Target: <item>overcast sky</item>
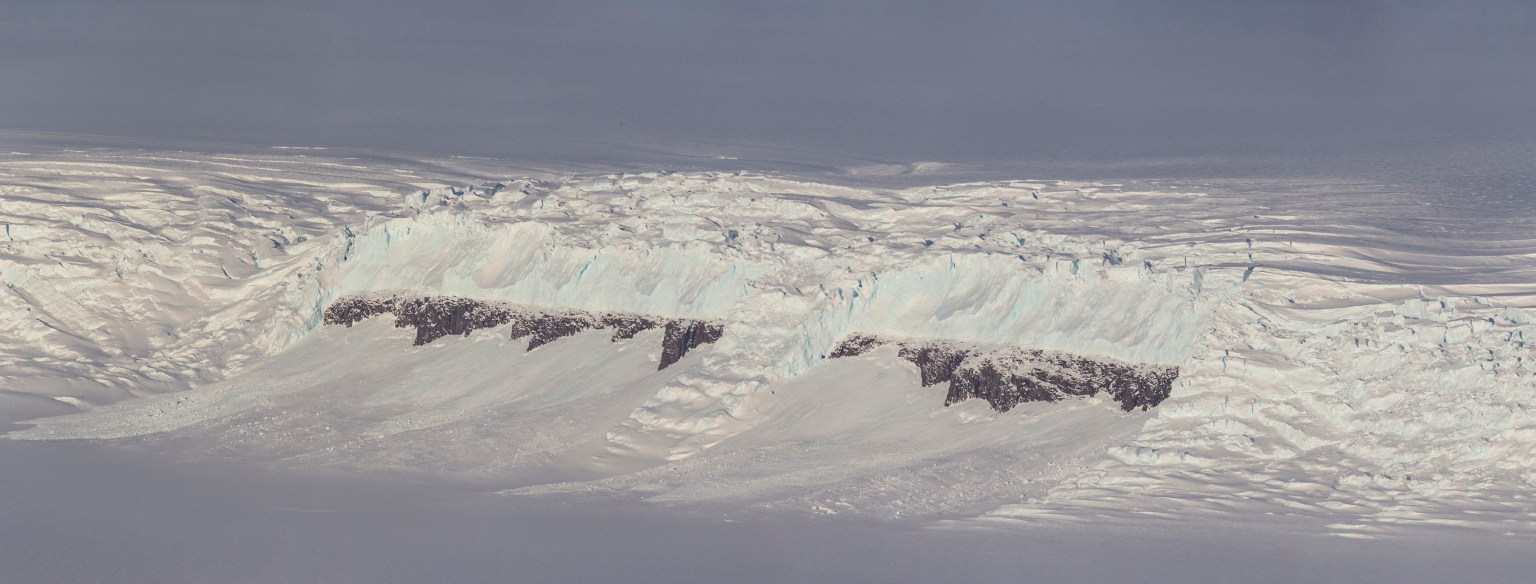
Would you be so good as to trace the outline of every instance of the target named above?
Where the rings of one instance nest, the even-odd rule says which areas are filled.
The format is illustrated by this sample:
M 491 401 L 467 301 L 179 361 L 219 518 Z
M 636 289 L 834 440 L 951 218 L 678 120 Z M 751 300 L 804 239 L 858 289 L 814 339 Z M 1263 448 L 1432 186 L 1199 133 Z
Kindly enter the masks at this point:
M 499 156 L 580 157 L 600 144 L 732 152 L 739 146 L 781 147 L 790 156 L 832 155 L 883 161 L 994 162 L 1049 157 L 1092 159 L 1387 151 L 1415 144 L 1481 144 L 1536 136 L 1536 2 L 1339 1 L 1124 0 L 956 2 L 691 2 L 676 0 L 557 1 L 165 0 L 0 0 L 0 128 L 257 144 L 321 145 Z

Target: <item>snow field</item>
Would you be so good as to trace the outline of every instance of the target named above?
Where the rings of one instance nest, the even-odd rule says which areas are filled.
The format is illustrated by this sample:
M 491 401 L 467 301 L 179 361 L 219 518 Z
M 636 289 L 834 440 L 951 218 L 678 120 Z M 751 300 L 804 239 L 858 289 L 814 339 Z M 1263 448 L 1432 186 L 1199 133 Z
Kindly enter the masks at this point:
M 434 473 L 522 484 L 517 492 L 625 493 L 661 500 L 731 499 L 800 509 L 892 515 L 989 512 L 991 519 L 1184 509 L 1349 515 L 1340 532 L 1370 536 L 1373 526 L 1404 521 L 1475 522 L 1490 509 L 1531 511 L 1527 490 L 1536 482 L 1536 389 L 1531 348 L 1536 242 L 1501 222 L 1466 240 L 1428 234 L 1404 216 L 1355 213 L 1352 202 L 1380 194 L 1368 185 L 1273 181 L 1178 183 L 995 182 L 891 188 L 846 186 L 770 175 L 715 173 L 561 174 L 540 171 L 513 179 L 427 160 L 344 160 L 286 154 L 238 157 L 92 150 L 0 159 L 0 282 L 0 390 L 55 397 L 90 410 L 10 434 L 17 438 L 148 438 L 211 455 L 247 456 L 307 467 Z M 998 416 L 975 402 L 942 409 L 942 395 L 880 350 L 845 363 L 825 361 L 832 345 L 851 332 L 1003 344 L 1177 366 L 1183 371 L 1169 400 L 1151 412 L 1122 414 L 1081 402 L 1032 404 Z M 724 319 L 726 336 L 664 373 L 641 365 L 647 355 L 587 333 L 521 355 L 494 329 L 420 348 L 402 347 L 385 323 L 337 331 L 318 326 L 326 303 L 347 294 L 458 295 L 541 307 Z

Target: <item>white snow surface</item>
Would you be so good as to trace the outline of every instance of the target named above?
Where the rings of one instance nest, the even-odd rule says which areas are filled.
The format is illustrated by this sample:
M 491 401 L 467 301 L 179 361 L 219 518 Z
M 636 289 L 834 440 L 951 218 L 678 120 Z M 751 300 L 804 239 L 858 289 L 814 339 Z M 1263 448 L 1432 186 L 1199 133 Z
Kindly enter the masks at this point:
M 65 401 L 81 413 L 38 420 L 9 438 L 145 440 L 197 456 L 251 458 L 282 466 L 439 475 L 495 485 L 510 492 L 639 497 L 659 501 L 718 501 L 827 514 L 956 517 L 985 522 L 1075 521 L 1114 514 L 1166 518 L 1262 513 L 1328 520 L 1341 536 L 1375 537 L 1401 522 L 1464 525 L 1536 534 L 1536 352 L 1536 240 L 1516 222 L 1483 219 L 1401 196 L 1386 205 L 1380 185 L 1342 181 L 992 181 L 934 185 L 845 175 L 798 177 L 780 173 L 511 170 L 458 160 L 274 153 L 226 155 L 105 149 L 0 154 L 0 393 Z M 916 371 L 886 348 L 849 360 L 824 357 L 851 332 L 1017 346 L 1181 367 L 1171 398 L 1153 410 L 1124 413 L 1104 398 L 1024 405 L 999 415 L 978 399 L 943 408 L 943 387 L 919 387 Z M 527 352 L 499 328 L 417 347 L 385 318 L 346 328 L 319 325 L 328 301 L 352 294 L 453 295 L 551 309 L 583 309 L 724 320 L 725 337 L 658 373 L 659 331 L 616 343 L 593 331 Z

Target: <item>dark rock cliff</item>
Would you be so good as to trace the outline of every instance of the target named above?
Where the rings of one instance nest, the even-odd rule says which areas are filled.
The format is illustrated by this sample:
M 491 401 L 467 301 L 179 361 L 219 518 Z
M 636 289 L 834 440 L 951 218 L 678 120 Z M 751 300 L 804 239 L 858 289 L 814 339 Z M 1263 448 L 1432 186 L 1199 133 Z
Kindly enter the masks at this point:
M 509 309 L 461 298 L 445 297 L 398 299 L 394 302 L 395 327 L 400 328 L 414 327 L 416 331 L 415 345 L 423 345 L 449 335 L 467 335 L 475 330 L 499 326 L 512 320 L 516 315 Z
M 723 325 L 701 321 L 673 320 L 666 323 L 663 344 L 663 351 L 658 370 L 663 369 L 681 359 L 686 353 L 702 344 L 712 343 L 720 339 L 723 334 Z
M 1102 393 L 1110 395 L 1126 411 L 1152 408 L 1167 398 L 1179 373 L 1177 367 L 1130 364 L 1106 358 L 1015 348 L 968 348 L 944 341 L 914 343 L 889 341 L 870 335 L 856 333 L 848 336 L 835 347 L 830 358 L 858 356 L 886 343 L 899 346 L 898 357 L 917 366 L 923 387 L 949 382 L 945 406 L 973 398 L 983 399 L 998 411 L 1007 411 L 1020 403 L 1040 401 L 1053 402 L 1072 396 L 1090 396 Z
M 394 314 L 396 328 L 415 328 L 414 345 L 424 345 L 449 335 L 468 335 L 475 330 L 509 325 L 511 339 L 528 338 L 527 351 L 587 330 L 610 329 L 614 331 L 610 340 L 614 342 L 631 339 L 642 331 L 665 327 L 660 370 L 677 362 L 691 350 L 718 341 L 724 333 L 724 325 L 708 321 L 658 318 L 645 315 L 575 311 L 552 313 L 534 311 L 505 304 L 458 297 L 432 296 L 415 298 L 399 297 L 348 297 L 339 299 L 328 306 L 324 313 L 324 324 L 350 326 L 374 316 Z
M 828 356 L 832 358 L 855 357 L 887 343 L 898 347 L 898 357 L 916 366 L 923 386 L 949 383 L 945 406 L 974 398 L 984 399 L 997 411 L 1007 411 L 1023 402 L 1058 401 L 1067 397 L 1108 394 L 1126 410 L 1153 408 L 1167 398 L 1179 373 L 1178 367 L 1130 364 L 1105 358 L 1018 348 L 978 348 L 943 341 L 899 342 L 857 332 L 843 339 Z M 415 328 L 415 345 L 423 345 L 449 335 L 467 335 L 480 329 L 508 326 L 511 339 L 528 338 L 527 351 L 586 330 L 612 330 L 611 342 L 631 339 L 640 332 L 662 327 L 663 335 L 659 371 L 677 362 L 695 348 L 721 340 L 725 328 L 718 322 L 683 319 L 670 319 L 634 314 L 569 311 L 554 313 L 534 311 L 506 304 L 455 297 L 345 297 L 334 302 L 324 311 L 324 324 L 350 326 L 374 316 L 394 314 L 396 328 Z

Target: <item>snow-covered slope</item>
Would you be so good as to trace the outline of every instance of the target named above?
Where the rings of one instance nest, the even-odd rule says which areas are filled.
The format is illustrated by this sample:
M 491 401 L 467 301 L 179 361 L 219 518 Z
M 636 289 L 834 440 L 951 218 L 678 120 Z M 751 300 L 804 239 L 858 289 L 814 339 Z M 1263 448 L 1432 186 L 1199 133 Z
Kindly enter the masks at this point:
M 1348 534 L 1368 534 L 1380 520 L 1489 521 L 1491 508 L 1510 531 L 1532 531 L 1530 489 L 1536 482 L 1536 371 L 1527 339 L 1536 334 L 1536 242 L 1511 222 L 1447 213 L 1426 219 L 1416 197 L 1349 182 L 1239 181 L 1196 183 L 977 182 L 935 186 L 821 177 L 706 172 L 497 174 L 430 160 L 354 159 L 285 153 L 225 156 L 99 150 L 0 156 L 0 308 L 0 390 L 69 401 L 85 413 L 41 420 L 15 439 L 145 437 L 196 453 L 360 470 L 443 471 L 529 492 L 615 492 L 664 500 L 719 499 L 814 510 L 888 515 L 960 513 L 1014 519 L 1165 510 L 1264 511 L 1333 517 Z M 1153 409 L 1122 412 L 1104 396 L 1022 405 L 1000 414 L 976 399 L 944 408 L 944 389 L 925 387 L 892 346 L 829 361 L 836 344 L 853 334 L 1042 351 L 1180 371 L 1168 399 Z M 723 323 L 724 336 L 658 372 L 659 329 L 617 342 L 588 331 L 526 352 L 503 326 L 413 347 L 409 335 L 375 318 L 351 328 L 321 325 L 327 305 L 353 295 L 451 296 L 555 312 L 619 313 Z M 1477 236 L 1450 237 L 1471 225 Z

